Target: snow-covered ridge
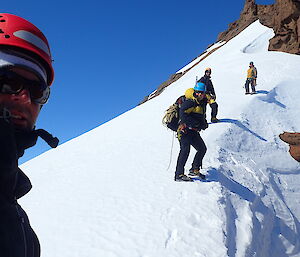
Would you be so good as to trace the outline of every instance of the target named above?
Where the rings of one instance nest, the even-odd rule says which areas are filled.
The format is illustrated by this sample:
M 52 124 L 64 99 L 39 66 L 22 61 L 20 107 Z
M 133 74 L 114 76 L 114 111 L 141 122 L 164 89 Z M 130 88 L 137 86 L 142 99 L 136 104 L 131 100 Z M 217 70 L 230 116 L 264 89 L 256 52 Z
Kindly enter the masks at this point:
M 225 41 L 220 41 L 222 42 L 217 42 L 215 43 L 205 50 L 205 52 L 203 53 L 187 65 L 183 67 L 183 68 L 176 72 L 177 73 L 183 73 L 187 71 L 193 67 L 198 64 L 214 51 L 222 46 L 227 42 Z
M 187 65 L 182 68 L 170 77 L 170 79 L 161 84 L 158 89 L 155 90 L 146 97 L 140 104 L 141 104 L 152 99 L 156 97 L 162 93 L 164 89 L 171 85 L 192 69 L 216 50 L 226 43 L 225 41 L 221 41 L 223 42 L 218 42 L 214 44 L 207 49 L 206 49 L 204 53 L 203 53 L 192 61 Z
M 86 257 L 179 257 L 204 256 L 215 257 L 270 256 L 274 257 L 300 256 L 299 240 L 300 198 L 300 166 L 287 153 L 288 148 L 277 136 L 283 131 L 300 131 L 299 102 L 300 56 L 267 51 L 269 38 L 273 37 L 273 31 L 256 21 L 244 31 L 211 54 L 170 86 L 159 96 L 80 136 L 22 165 L 22 169 L 31 177 L 34 188 L 22 201 L 22 205 L 28 212 L 32 224 L 41 240 L 43 257 Z M 160 124 L 163 113 L 186 89 L 193 86 L 196 76 L 201 77 L 206 67 L 212 67 L 212 78 L 217 95 L 220 123 L 210 125 L 201 135 L 206 143 L 208 151 L 204 159 L 205 170 L 208 175 L 208 182 L 176 183 L 173 179 L 179 147 L 174 135 Z M 243 88 L 249 61 L 254 61 L 258 71 L 258 95 L 245 97 Z M 190 168 L 194 151 L 192 150 L 186 168 Z M 171 159 L 170 169 L 166 170 Z

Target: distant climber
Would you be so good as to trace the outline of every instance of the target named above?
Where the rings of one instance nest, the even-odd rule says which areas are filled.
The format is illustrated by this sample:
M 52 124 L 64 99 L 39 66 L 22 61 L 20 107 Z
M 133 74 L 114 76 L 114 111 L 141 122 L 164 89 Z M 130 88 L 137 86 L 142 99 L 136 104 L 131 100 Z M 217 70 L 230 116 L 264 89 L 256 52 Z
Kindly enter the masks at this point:
M 206 88 L 205 84 L 201 82 L 197 82 L 194 88 L 186 89 L 185 96 L 185 101 L 181 105 L 179 109 L 179 117 L 180 121 L 179 126 L 177 132 L 178 139 L 180 144 L 180 152 L 177 161 L 175 176 L 175 181 L 194 181 L 190 176 L 198 176 L 203 179 L 206 177 L 200 171 L 200 167 L 202 167 L 202 161 L 207 149 L 205 144 L 199 133 L 200 130 L 205 130 L 208 126 L 206 119 L 206 106 L 211 97 L 209 94 L 206 94 Z M 190 152 L 190 148 L 191 144 L 197 151 L 195 156 L 188 177 L 184 173 L 184 168 L 188 158 Z
M 256 88 L 257 71 L 256 67 L 255 67 L 253 62 L 250 62 L 249 64 L 249 68 L 247 72 L 247 77 L 245 85 L 245 90 L 246 90 L 245 94 L 248 95 L 246 94 L 256 94 L 256 91 L 255 86 Z M 251 88 L 252 92 L 250 93 L 249 90 L 249 85 L 251 85 Z
M 206 88 L 206 93 L 210 95 L 211 97 L 209 104 L 211 108 L 211 122 L 214 123 L 218 122 L 219 121 L 216 116 L 217 116 L 218 110 L 218 105 L 216 102 L 216 96 L 215 92 L 211 79 L 211 68 L 207 68 L 206 67 L 204 76 L 199 79 L 198 82 L 201 82 L 205 84 Z

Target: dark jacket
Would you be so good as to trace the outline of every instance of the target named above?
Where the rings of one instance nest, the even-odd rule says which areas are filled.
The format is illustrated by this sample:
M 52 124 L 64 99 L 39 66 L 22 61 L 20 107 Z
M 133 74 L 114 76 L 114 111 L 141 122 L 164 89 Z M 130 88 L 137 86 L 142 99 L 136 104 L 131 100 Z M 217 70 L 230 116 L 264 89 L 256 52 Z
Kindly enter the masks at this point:
M 38 136 L 27 137 L 27 133 L 16 132 L 8 120 L 0 118 L 0 202 L 0 257 L 40 257 L 40 246 L 36 235 L 31 227 L 27 216 L 25 212 L 18 203 L 17 199 L 29 192 L 31 188 L 31 184 L 28 178 L 18 167 L 18 158 L 23 155 L 25 149 L 35 144 Z
M 28 218 L 25 212 L 18 203 L 16 200 L 28 193 L 32 187 L 29 178 L 18 167 L 18 158 L 22 156 L 25 149 L 35 145 L 38 136 L 40 136 L 39 130 L 29 131 L 31 132 L 16 131 L 9 121 L 0 116 L 0 257 L 40 257 L 40 247 L 38 239 L 30 225 Z M 43 136 L 50 135 L 47 131 L 44 135 L 42 131 Z
M 201 77 L 199 81 L 205 84 L 206 86 L 206 92 L 212 95 L 212 96 L 216 96 L 215 92 L 211 79 L 211 77 L 206 75 L 206 74 L 202 77 Z
M 189 97 L 187 97 L 185 101 L 181 104 L 179 111 L 179 116 L 181 125 L 182 124 L 186 124 L 187 127 L 198 131 L 202 129 L 206 129 L 208 125 L 207 126 L 206 115 L 206 110 L 207 100 L 205 97 L 202 101 L 198 102 L 195 98 Z M 186 93 L 186 96 L 193 92 L 193 89 L 188 89 Z

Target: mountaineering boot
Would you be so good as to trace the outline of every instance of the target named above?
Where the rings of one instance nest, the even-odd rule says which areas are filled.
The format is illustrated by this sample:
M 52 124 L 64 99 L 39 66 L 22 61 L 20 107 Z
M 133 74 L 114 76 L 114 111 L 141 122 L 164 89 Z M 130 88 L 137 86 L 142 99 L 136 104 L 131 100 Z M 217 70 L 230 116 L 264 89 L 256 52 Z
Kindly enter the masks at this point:
M 245 95 L 251 94 L 250 93 L 250 92 L 246 92 Z
M 201 171 L 198 169 L 193 169 L 193 168 L 189 170 L 189 174 L 187 175 L 192 176 L 197 176 L 201 178 L 201 179 L 205 179 L 205 175 L 199 172 Z
M 189 174 L 187 175 L 192 176 L 199 176 L 200 172 L 199 169 L 195 169 L 191 168 L 189 171 Z
M 250 93 L 252 94 L 250 95 L 257 94 L 257 93 L 258 92 L 254 91 Z
M 183 181 L 188 182 L 193 182 L 192 178 L 189 177 L 183 174 L 179 175 L 174 177 L 176 178 L 174 180 L 179 182 Z
M 215 118 L 217 117 L 212 117 L 211 120 L 212 123 L 216 123 L 219 122 L 219 119 Z

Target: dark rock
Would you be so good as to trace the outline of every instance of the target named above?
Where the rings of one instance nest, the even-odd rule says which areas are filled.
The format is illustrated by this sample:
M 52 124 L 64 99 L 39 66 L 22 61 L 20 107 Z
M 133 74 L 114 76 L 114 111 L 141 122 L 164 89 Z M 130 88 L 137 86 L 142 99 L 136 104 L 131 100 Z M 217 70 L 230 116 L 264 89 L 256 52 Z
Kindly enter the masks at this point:
M 291 145 L 300 145 L 300 133 L 294 133 L 288 132 L 284 132 L 284 133 L 279 135 L 280 139 L 285 142 Z
M 290 145 L 290 149 L 289 150 L 290 154 L 296 161 L 300 162 L 300 145 Z
M 280 51 L 295 54 L 300 54 L 300 0 L 277 0 L 275 4 L 269 5 L 257 5 L 254 0 L 246 0 L 244 8 L 238 20 L 230 24 L 228 30 L 219 34 L 218 41 L 228 41 L 237 35 L 258 18 L 263 25 L 273 28 L 275 35 L 270 41 L 269 46 L 269 50 L 274 51 Z
M 285 142 L 289 144 L 289 152 L 292 157 L 299 162 L 300 162 L 300 133 L 296 133 L 284 132 L 284 133 L 279 135 L 280 139 Z

